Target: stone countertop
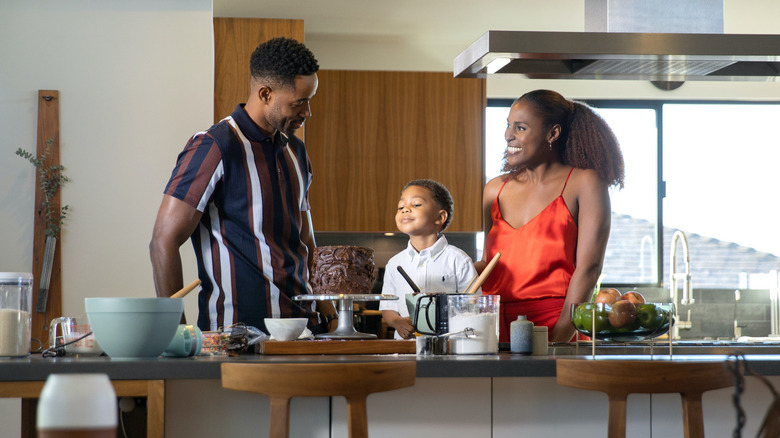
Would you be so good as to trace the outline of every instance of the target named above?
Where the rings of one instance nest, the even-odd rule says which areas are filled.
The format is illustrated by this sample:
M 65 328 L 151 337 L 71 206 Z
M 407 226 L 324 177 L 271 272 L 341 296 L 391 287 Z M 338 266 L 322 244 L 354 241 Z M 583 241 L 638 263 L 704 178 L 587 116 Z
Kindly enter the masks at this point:
M 43 358 L 39 355 L 33 355 L 25 359 L 0 359 L 0 381 L 43 381 L 52 373 L 106 373 L 113 380 L 197 379 L 219 379 L 221 362 L 339 362 L 392 361 L 417 360 L 417 377 L 555 377 L 555 359 L 560 358 L 594 359 L 589 355 L 566 354 L 543 356 L 524 356 L 501 352 L 496 355 L 449 355 L 420 357 L 409 354 L 369 355 L 303 355 L 283 356 L 243 355 L 236 357 L 212 356 L 199 356 L 188 358 L 126 359 L 113 359 L 106 357 L 82 357 Z M 728 360 L 729 354 L 670 355 L 628 355 L 596 355 L 596 360 L 630 359 L 639 360 Z M 747 354 L 745 357 L 753 371 L 766 376 L 780 376 L 780 354 Z

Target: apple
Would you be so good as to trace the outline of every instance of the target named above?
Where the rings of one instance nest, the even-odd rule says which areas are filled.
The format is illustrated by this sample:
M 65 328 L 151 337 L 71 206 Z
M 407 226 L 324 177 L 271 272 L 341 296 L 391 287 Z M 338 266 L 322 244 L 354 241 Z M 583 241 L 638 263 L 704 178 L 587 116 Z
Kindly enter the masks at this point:
M 647 329 L 654 330 L 661 328 L 663 324 L 663 316 L 660 315 L 654 304 L 637 304 L 637 320 L 641 326 Z
M 622 295 L 621 299 L 627 300 L 633 303 L 638 304 L 643 304 L 646 302 L 643 296 L 643 295 L 636 291 L 628 291 Z
M 657 310 L 660 318 L 661 320 L 661 325 L 662 327 L 668 325 L 672 322 L 673 317 L 671 316 L 669 311 L 667 309 L 659 308 Z
M 617 289 L 611 288 L 604 288 L 599 291 L 596 296 L 594 301 L 597 303 L 611 304 L 621 299 L 621 293 Z
M 577 306 L 573 315 L 572 320 L 576 328 L 591 333 L 594 327 L 593 328 L 594 319 L 593 321 L 594 311 L 596 316 L 595 323 L 595 332 L 600 332 L 609 329 L 609 320 L 608 313 L 604 305 L 600 305 L 592 303 L 585 303 Z
M 634 323 L 637 317 L 637 309 L 635 304 L 626 300 L 618 300 L 611 306 L 611 310 L 609 314 L 609 321 L 612 326 L 616 328 L 620 328 L 627 327 Z

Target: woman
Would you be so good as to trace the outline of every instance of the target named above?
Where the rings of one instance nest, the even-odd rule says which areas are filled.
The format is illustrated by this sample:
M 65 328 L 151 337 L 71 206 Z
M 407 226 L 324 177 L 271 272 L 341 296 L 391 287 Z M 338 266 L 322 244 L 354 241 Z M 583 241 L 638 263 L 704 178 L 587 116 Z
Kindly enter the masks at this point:
M 483 260 L 476 264 L 479 272 L 498 251 L 503 255 L 483 286 L 483 294 L 501 295 L 500 342 L 508 342 L 509 324 L 520 315 L 526 315 L 534 324 L 548 326 L 550 342 L 567 342 L 573 338 L 575 331 L 571 323 L 570 304 L 588 301 L 601 271 L 610 228 L 611 209 L 608 188 L 613 185 L 622 188 L 624 175 L 623 159 L 616 137 L 604 120 L 586 105 L 568 100 L 554 91 L 536 90 L 525 94 L 514 102 L 510 109 L 505 136 L 507 144 L 503 174 L 489 181 L 484 189 L 483 206 L 486 239 Z

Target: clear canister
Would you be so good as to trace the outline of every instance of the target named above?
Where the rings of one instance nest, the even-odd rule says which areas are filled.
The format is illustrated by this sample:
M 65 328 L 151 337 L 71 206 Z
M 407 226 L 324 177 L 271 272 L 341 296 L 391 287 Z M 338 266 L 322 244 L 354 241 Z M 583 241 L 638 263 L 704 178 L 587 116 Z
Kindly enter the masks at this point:
M 33 277 L 31 273 L 0 272 L 0 357 L 25 357 L 30 354 L 31 332 L 31 317 L 32 285 Z
M 499 295 L 485 295 L 467 294 L 465 295 L 448 295 L 449 329 L 452 333 L 460 332 L 468 328 L 473 329 L 475 335 L 469 335 L 465 333 L 455 334 L 450 337 L 450 354 L 498 354 L 499 306 Z

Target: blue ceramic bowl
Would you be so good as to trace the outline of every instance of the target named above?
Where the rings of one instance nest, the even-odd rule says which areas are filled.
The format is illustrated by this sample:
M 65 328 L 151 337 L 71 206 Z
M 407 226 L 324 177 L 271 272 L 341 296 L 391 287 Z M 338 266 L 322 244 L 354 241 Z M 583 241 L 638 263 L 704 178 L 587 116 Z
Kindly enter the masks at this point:
M 179 298 L 85 298 L 85 306 L 87 315 L 96 340 L 105 353 L 112 358 L 155 358 L 161 355 L 170 344 L 178 327 L 183 311 L 183 300 Z

